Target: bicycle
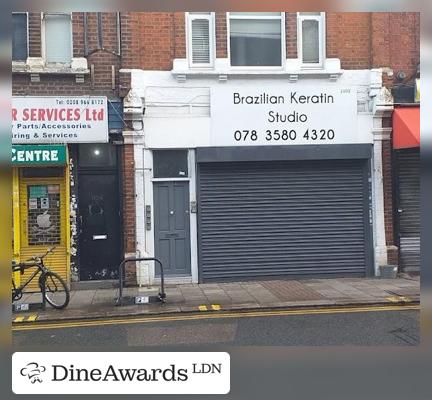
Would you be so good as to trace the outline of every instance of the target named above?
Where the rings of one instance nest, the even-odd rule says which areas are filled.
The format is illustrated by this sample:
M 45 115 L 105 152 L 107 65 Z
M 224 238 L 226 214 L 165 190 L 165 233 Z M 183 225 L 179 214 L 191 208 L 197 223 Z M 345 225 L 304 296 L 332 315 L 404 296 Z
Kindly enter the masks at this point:
M 33 257 L 32 257 L 24 262 L 18 263 L 12 262 L 12 272 L 20 272 L 22 276 L 27 269 L 37 268 L 24 283 L 18 287 L 15 284 L 14 277 L 12 277 L 12 303 L 21 299 L 23 295 L 23 291 L 40 273 L 38 284 L 42 294 L 47 302 L 55 309 L 63 309 L 68 305 L 70 298 L 70 293 L 64 280 L 56 273 L 47 268 L 44 263 L 44 259 L 46 256 L 54 251 L 55 247 L 51 247 L 45 254 Z

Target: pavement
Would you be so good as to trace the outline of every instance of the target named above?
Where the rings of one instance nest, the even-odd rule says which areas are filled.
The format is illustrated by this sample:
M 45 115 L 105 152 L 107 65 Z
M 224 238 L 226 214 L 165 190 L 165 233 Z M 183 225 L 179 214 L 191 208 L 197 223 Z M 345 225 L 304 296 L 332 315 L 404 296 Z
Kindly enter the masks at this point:
M 118 288 L 73 290 L 68 308 L 61 310 L 52 309 L 47 303 L 46 310 L 36 310 L 29 312 L 14 312 L 12 318 L 14 323 L 43 322 L 122 317 L 144 315 L 163 315 L 183 313 L 222 312 L 281 309 L 347 307 L 418 304 L 420 300 L 420 276 L 404 275 L 394 279 L 372 278 L 351 278 L 253 281 L 242 282 L 166 285 L 166 304 L 157 303 L 116 306 L 115 301 L 118 295 Z M 150 288 L 129 287 L 124 289 L 124 295 L 129 296 L 141 295 L 145 296 L 158 294 L 159 287 Z M 18 303 L 41 303 L 41 293 L 25 294 Z

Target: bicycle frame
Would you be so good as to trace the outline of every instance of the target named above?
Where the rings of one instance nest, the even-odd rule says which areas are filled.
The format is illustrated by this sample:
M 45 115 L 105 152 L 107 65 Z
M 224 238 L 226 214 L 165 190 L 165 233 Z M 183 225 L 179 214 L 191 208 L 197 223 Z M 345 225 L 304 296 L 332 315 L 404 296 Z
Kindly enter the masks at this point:
M 15 282 L 12 277 L 13 292 L 17 293 L 22 294 L 22 292 L 34 278 L 40 274 L 40 278 L 43 278 L 47 271 L 45 267 L 42 258 L 39 262 L 25 263 L 20 264 L 24 270 L 26 270 L 34 267 L 38 268 L 30 276 L 25 282 L 18 287 L 15 286 Z M 42 308 L 44 311 L 46 306 L 45 287 L 45 281 L 46 280 L 42 279 L 41 291 L 42 299 Z M 14 302 L 14 300 L 11 301 Z

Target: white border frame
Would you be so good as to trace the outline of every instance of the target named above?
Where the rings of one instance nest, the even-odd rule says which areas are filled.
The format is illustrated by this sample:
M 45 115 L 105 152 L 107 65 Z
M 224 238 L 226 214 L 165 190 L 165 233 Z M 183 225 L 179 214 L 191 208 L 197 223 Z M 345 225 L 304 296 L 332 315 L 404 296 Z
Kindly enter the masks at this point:
M 72 12 L 68 13 L 58 12 L 41 12 L 41 55 L 45 65 L 57 65 L 55 64 L 71 66 L 73 55 L 73 19 Z M 71 39 L 70 43 L 71 47 L 70 58 L 69 62 L 46 62 L 46 52 L 45 29 L 45 14 L 64 15 L 69 15 L 70 19 L 70 29 Z
M 320 12 L 320 15 L 301 15 L 301 12 L 297 12 L 297 50 L 298 58 L 300 62 L 302 69 L 323 69 L 326 56 L 326 28 L 325 21 L 326 17 L 324 12 Z M 305 20 L 311 20 L 318 21 L 319 39 L 319 63 L 303 63 L 302 42 L 302 22 Z
M 208 14 L 203 13 L 199 15 L 197 14 L 192 14 L 188 12 L 185 12 L 185 25 L 186 47 L 186 55 L 188 62 L 189 68 L 194 69 L 203 68 L 207 69 L 214 68 L 216 56 L 216 42 L 215 19 L 215 12 L 211 12 Z M 191 23 L 192 19 L 208 19 L 209 23 L 209 43 L 210 63 L 193 63 L 192 58 L 192 39 L 191 30 L 192 28 Z
M 286 62 L 286 23 L 285 12 L 281 12 L 279 16 L 253 16 L 249 15 L 241 16 L 234 16 L 233 19 L 244 19 L 246 20 L 251 19 L 276 20 L 280 20 L 281 24 L 281 66 L 232 66 L 231 63 L 230 35 L 230 12 L 227 12 L 226 15 L 227 37 L 227 56 L 230 68 L 234 70 L 260 70 L 265 71 L 284 70 Z
M 26 20 L 26 24 L 27 38 L 26 36 L 27 42 L 27 58 L 24 60 L 12 60 L 13 63 L 24 63 L 26 62 L 28 57 L 29 57 L 29 12 L 12 12 L 12 16 L 14 14 L 26 14 L 27 22 Z

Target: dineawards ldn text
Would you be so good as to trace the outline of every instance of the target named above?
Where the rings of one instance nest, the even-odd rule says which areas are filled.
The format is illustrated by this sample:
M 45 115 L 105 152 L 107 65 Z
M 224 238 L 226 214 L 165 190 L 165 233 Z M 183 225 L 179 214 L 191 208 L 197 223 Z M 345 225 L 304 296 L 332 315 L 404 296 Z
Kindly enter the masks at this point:
M 156 382 L 163 381 L 168 382 L 183 381 L 187 381 L 189 377 L 189 371 L 185 368 L 177 368 L 174 364 L 170 364 L 167 368 L 163 369 L 157 368 L 152 369 L 122 368 L 116 368 L 112 364 L 103 369 L 95 368 L 96 369 L 76 368 L 73 364 L 68 367 L 61 365 L 52 365 L 52 382 L 58 382 L 66 381 L 71 382 L 88 382 L 92 381 L 99 382 Z M 194 372 L 195 367 L 194 363 L 190 372 Z

